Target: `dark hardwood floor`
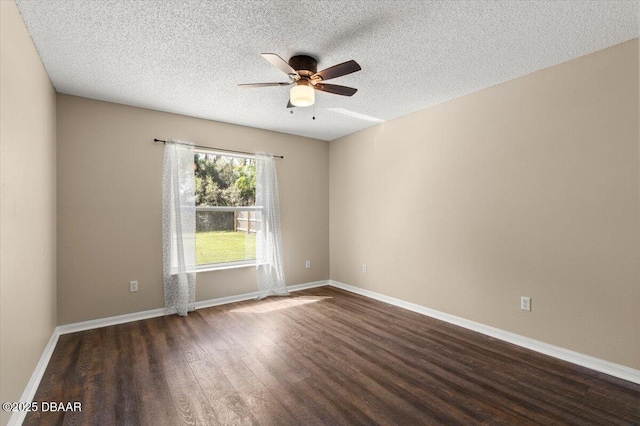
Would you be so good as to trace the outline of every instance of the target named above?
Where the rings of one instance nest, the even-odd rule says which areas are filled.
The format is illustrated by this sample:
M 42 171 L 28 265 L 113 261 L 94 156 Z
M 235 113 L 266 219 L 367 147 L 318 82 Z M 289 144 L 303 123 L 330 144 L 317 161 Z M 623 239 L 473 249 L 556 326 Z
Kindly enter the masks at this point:
M 127 425 L 310 424 L 469 425 L 482 424 L 515 425 L 532 424 L 619 425 L 640 424 L 640 386 L 574 365 L 396 307 L 330 287 L 323 287 L 293 293 L 292 297 L 243 302 L 199 310 L 184 318 L 173 315 L 61 336 L 36 395 L 36 401 L 82 402 L 82 412 L 38 412 L 27 415 L 24 425 Z

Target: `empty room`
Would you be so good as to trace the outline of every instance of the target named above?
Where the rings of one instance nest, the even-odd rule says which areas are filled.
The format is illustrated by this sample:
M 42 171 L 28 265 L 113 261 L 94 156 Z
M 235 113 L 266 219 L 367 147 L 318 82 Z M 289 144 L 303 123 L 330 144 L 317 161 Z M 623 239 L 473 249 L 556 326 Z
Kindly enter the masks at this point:
M 640 425 L 640 172 L 639 1 L 412 1 L 380 0 L 292 1 L 0 0 L 0 425 Z

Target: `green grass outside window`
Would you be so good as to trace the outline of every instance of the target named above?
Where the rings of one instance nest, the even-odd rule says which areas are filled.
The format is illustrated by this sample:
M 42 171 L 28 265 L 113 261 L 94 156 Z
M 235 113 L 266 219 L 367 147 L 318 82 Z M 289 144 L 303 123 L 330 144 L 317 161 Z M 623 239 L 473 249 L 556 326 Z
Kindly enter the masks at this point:
M 216 231 L 214 232 L 198 232 L 196 235 L 196 261 L 197 265 L 231 262 L 255 259 L 255 234 L 247 234 L 243 232 L 223 231 Z

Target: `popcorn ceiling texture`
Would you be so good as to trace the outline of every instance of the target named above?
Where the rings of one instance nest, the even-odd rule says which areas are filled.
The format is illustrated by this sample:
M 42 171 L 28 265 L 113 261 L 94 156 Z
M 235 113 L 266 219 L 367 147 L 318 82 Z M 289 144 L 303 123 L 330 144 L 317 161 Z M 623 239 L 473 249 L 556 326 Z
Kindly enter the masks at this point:
M 56 91 L 63 93 L 321 139 L 331 140 L 376 124 L 376 120 L 390 120 L 631 39 L 638 36 L 638 4 L 634 1 L 496 1 L 492 2 L 414 1 L 161 1 L 17 0 L 16 2 Z M 238 83 L 286 81 L 287 77 L 259 56 L 264 52 L 274 52 L 286 59 L 301 52 L 318 58 L 319 70 L 353 58 L 363 67 L 361 72 L 330 81 L 360 89 L 352 98 L 316 92 L 315 121 L 311 119 L 315 108 L 297 108 L 292 116 L 286 108 L 289 87 L 244 90 L 236 87 Z

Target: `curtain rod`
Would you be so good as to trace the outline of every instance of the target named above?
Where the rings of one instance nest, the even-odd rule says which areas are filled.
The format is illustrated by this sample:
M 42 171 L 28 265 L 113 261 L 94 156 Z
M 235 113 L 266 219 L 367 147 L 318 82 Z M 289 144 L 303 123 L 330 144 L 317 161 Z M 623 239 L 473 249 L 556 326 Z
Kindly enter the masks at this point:
M 227 149 L 216 148 L 197 145 L 193 145 L 194 148 L 197 148 L 211 150 L 226 152 L 242 154 L 251 155 L 255 155 L 255 153 L 248 152 L 244 151 L 240 151 Z M 166 144 L 166 140 L 162 140 L 155 138 L 154 138 L 153 142 L 159 142 L 165 144 Z M 273 155 L 273 157 L 277 158 L 284 159 L 284 156 Z

